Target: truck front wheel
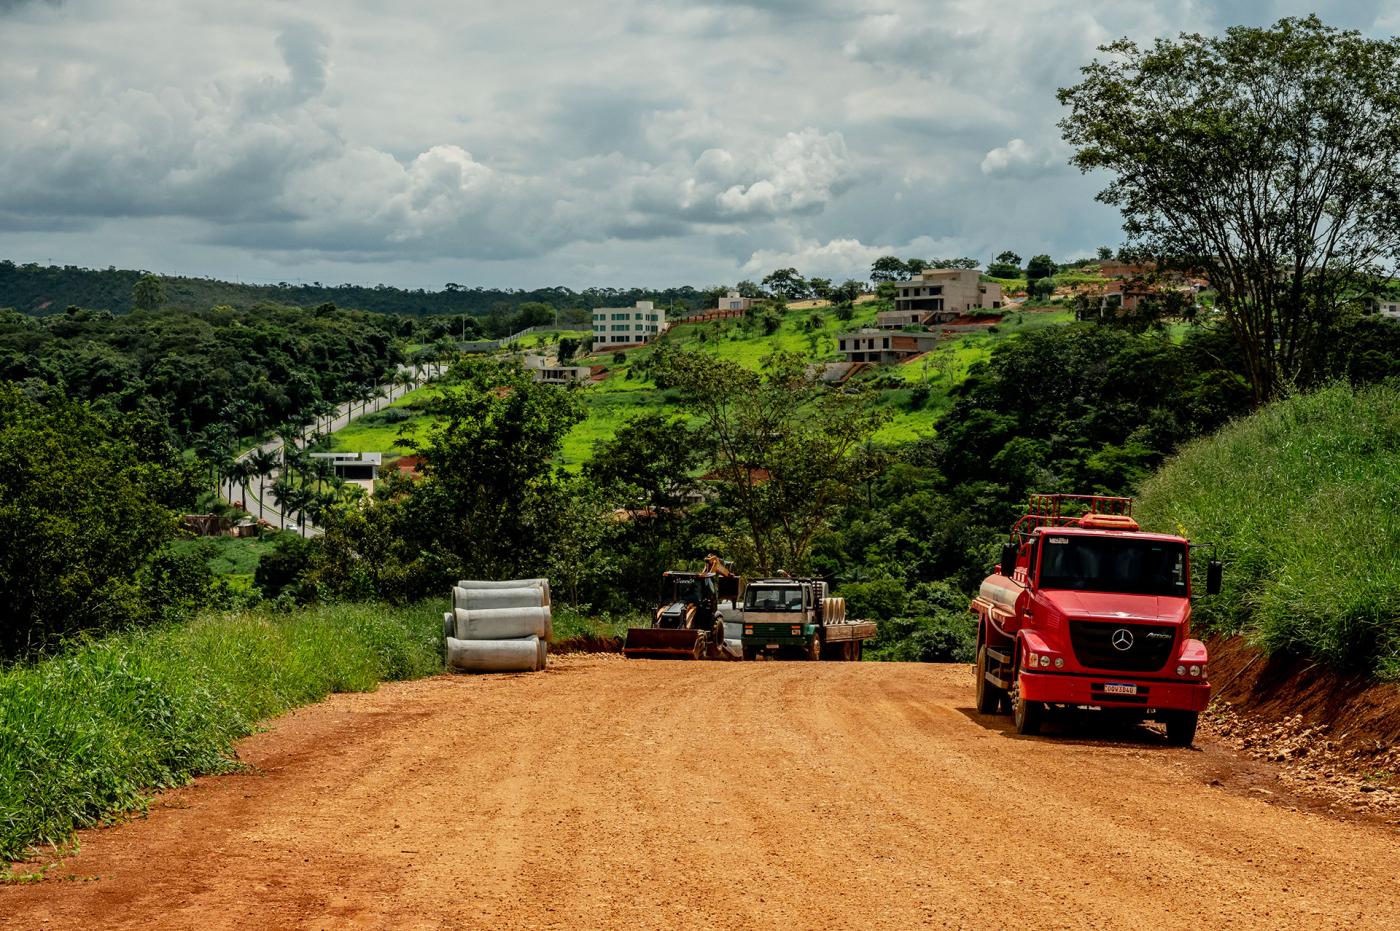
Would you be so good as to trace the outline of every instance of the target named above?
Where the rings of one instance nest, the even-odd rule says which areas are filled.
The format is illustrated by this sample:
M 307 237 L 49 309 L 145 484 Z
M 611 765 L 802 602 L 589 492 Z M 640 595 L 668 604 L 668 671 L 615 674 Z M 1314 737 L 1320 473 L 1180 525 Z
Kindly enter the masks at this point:
M 820 634 L 814 633 L 807 649 L 807 659 L 810 661 L 818 661 L 821 659 L 822 645 Z
M 1015 691 L 1013 698 L 1013 720 L 1016 732 L 1022 735 L 1031 736 L 1039 733 L 1042 725 L 1045 705 L 1041 702 L 1028 700 L 1021 696 L 1019 686 Z
M 752 661 L 756 659 L 758 655 L 758 651 L 756 647 L 746 645 L 742 647 L 742 653 L 744 661 Z
M 989 682 L 986 677 L 988 660 L 987 655 L 987 649 L 985 645 L 978 649 L 976 668 L 976 705 L 979 713 L 988 715 L 997 713 L 1000 708 L 1005 694 L 1003 690 Z
M 1167 741 L 1170 745 L 1188 747 L 1193 744 L 1198 722 L 1198 712 L 1174 711 L 1167 714 L 1165 719 L 1167 735 Z

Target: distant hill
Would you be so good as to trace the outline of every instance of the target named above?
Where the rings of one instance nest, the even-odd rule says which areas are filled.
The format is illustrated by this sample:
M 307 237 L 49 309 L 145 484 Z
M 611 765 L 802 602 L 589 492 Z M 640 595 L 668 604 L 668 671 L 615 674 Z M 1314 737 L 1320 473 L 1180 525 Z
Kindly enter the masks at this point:
M 330 302 L 344 308 L 417 316 L 507 313 L 528 302 L 543 302 L 560 309 L 628 306 L 639 300 L 653 300 L 678 312 L 707 306 L 707 293 L 688 286 L 655 291 L 632 288 L 590 288 L 580 292 L 564 287 L 543 288 L 530 291 L 450 285 L 439 291 L 374 286 L 278 283 L 274 285 L 239 284 L 215 279 L 161 275 L 168 306 L 201 310 L 224 304 L 243 310 L 259 303 L 311 307 Z M 0 308 L 11 308 L 30 315 L 58 314 L 71 305 L 121 314 L 132 310 L 132 288 L 146 271 L 109 268 L 104 270 L 67 266 L 18 265 L 8 260 L 0 260 Z

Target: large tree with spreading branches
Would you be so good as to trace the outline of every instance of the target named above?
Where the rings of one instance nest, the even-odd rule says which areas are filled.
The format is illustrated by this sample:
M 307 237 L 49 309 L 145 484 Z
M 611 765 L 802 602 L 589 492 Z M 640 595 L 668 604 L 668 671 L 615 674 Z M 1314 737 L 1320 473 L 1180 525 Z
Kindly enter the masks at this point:
M 1284 19 L 1269 28 L 1235 27 L 1216 37 L 1186 34 L 1142 47 L 1126 39 L 1101 48 L 1102 56 L 1083 69 L 1081 82 L 1058 93 L 1069 112 L 1059 126 L 1075 151 L 1072 162 L 1084 171 L 1104 171 L 1111 179 L 1098 198 L 1122 211 L 1131 246 L 1206 274 L 1218 292 L 1218 307 L 1239 344 L 1257 404 L 1321 377 L 1326 347 L 1345 315 L 1361 308 L 1375 280 L 1392 276 L 1400 250 L 1400 39 L 1377 40 L 1327 26 L 1312 16 Z

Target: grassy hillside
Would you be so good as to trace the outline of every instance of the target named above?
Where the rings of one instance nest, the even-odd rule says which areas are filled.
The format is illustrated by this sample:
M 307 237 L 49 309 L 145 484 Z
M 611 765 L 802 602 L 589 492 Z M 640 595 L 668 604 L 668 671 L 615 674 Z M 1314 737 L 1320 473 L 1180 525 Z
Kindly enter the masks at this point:
M 1387 678 L 1400 678 L 1400 385 L 1392 383 L 1359 391 L 1342 384 L 1277 403 L 1187 447 L 1142 487 L 1141 513 L 1150 528 L 1185 533 L 1196 542 L 1215 543 L 1226 566 L 1226 588 L 1219 598 L 1202 600 L 1198 615 L 1216 632 L 1242 632 L 1265 649 L 1315 657 L 1342 668 L 1371 670 Z
M 1013 336 L 1071 322 L 1073 313 L 1058 308 L 1034 311 L 1012 310 L 992 329 L 951 339 L 932 352 L 904 364 L 879 367 L 860 376 L 872 380 L 882 401 L 895 415 L 875 439 L 888 443 L 910 441 L 933 432 L 935 422 L 950 406 L 950 393 L 975 363 L 989 359 L 994 346 Z M 814 364 L 841 360 L 836 338 L 842 332 L 873 324 L 884 303 L 858 304 L 850 321 L 841 321 L 830 307 L 805 307 L 785 312 L 775 333 L 767 334 L 736 319 L 676 325 L 663 337 L 666 344 L 683 350 L 706 353 L 757 370 L 766 356 L 776 351 L 796 352 Z M 619 360 L 608 350 L 578 359 L 576 363 L 602 365 L 607 377 L 581 388 L 588 415 L 566 438 L 560 458 L 563 465 L 575 469 L 590 457 L 596 441 L 611 438 L 628 419 L 640 413 L 669 406 L 674 400 L 638 371 L 650 349 L 625 351 Z M 400 428 L 421 429 L 425 418 L 414 410 L 434 389 L 430 388 L 408 393 L 384 411 L 368 415 L 333 435 L 333 449 L 351 451 L 378 451 L 395 456 L 407 451 L 396 444 Z M 583 335 L 571 330 L 547 334 L 552 344 L 558 337 Z M 541 331 L 530 338 L 540 340 L 547 335 Z

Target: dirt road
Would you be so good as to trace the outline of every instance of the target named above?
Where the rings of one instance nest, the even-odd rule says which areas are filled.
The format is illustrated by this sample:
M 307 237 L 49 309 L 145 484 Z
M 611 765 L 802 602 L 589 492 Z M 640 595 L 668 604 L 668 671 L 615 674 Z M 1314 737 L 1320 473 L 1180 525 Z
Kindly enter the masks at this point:
M 629 662 L 610 657 L 566 657 L 541 676 L 438 678 L 335 699 L 288 716 L 239 747 L 255 772 L 209 779 L 162 796 L 146 819 L 81 835 L 81 851 L 35 885 L 0 887 L 0 928 L 1003 928 L 1395 928 L 1400 914 L 1400 831 L 1286 809 L 1206 779 L 1213 754 L 1165 748 L 1151 739 L 1017 738 L 1004 718 L 983 719 L 970 710 L 971 674 L 967 667 L 873 664 Z

